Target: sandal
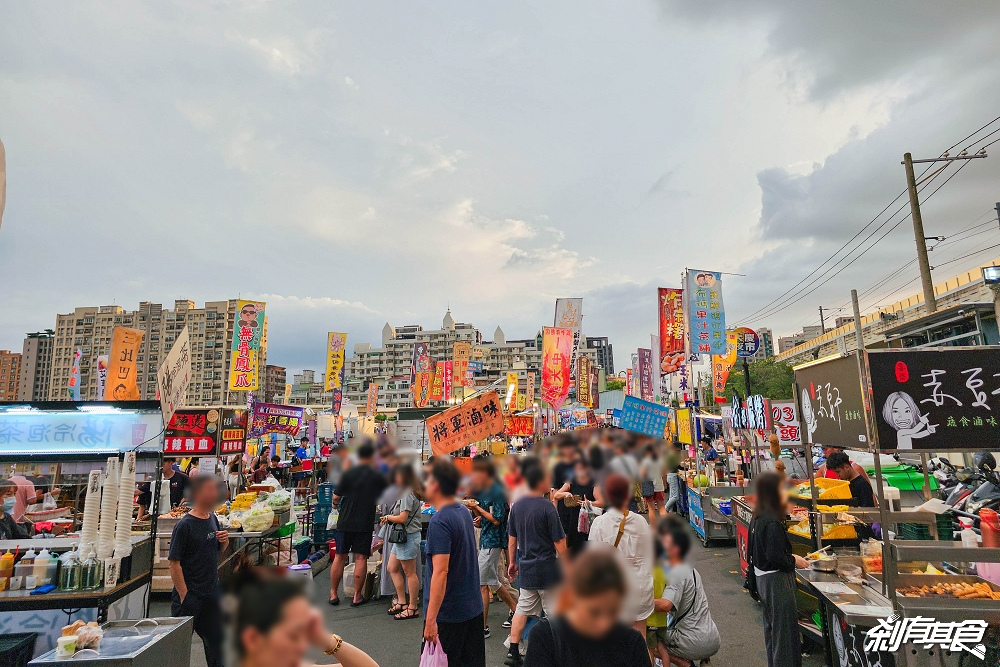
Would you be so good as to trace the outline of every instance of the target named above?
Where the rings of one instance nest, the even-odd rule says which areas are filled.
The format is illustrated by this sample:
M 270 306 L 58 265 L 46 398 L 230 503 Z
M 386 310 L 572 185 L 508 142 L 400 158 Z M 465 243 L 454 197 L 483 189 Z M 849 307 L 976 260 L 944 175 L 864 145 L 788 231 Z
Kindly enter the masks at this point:
M 405 607 L 402 611 L 393 617 L 397 620 L 406 620 L 410 619 L 419 618 L 420 614 L 418 608 Z
M 335 606 L 339 605 L 340 601 L 339 597 L 333 597 L 328 600 L 328 601 L 330 605 Z
M 402 611 L 406 609 L 406 605 L 395 602 L 388 610 L 388 615 L 394 616 Z

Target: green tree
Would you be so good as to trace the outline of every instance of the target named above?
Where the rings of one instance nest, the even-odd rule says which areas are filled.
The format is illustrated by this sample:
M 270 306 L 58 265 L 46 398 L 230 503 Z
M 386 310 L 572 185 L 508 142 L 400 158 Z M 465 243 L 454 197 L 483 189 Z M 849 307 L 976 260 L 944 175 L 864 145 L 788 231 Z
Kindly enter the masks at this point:
M 794 376 L 791 365 L 777 361 L 773 357 L 761 361 L 751 362 L 749 366 L 752 394 L 762 394 L 765 398 L 776 400 L 792 398 L 792 384 Z M 727 397 L 731 396 L 734 389 L 743 397 L 745 393 L 745 384 L 742 360 L 737 360 L 729 376 L 726 386 L 726 393 Z
M 619 379 L 610 379 L 606 381 L 606 390 L 610 391 L 623 389 L 625 385 L 625 380 Z

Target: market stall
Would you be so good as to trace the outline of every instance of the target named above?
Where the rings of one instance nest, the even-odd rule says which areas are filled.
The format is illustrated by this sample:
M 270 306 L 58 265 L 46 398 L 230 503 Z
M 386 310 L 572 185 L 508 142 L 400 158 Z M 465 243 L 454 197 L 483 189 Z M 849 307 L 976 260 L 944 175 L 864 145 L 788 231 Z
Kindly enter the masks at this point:
M 155 523 L 133 523 L 137 482 L 158 479 L 163 425 L 159 402 L 81 403 L 51 402 L 39 403 L 0 404 L 0 463 L 11 472 L 10 480 L 42 490 L 68 522 L 60 537 L 52 537 L 41 521 L 34 537 L 0 541 L 0 633 L 18 632 L 28 628 L 39 634 L 34 648 L 37 655 L 54 647 L 62 626 L 76 620 L 103 622 L 108 620 L 144 618 L 148 609 Z

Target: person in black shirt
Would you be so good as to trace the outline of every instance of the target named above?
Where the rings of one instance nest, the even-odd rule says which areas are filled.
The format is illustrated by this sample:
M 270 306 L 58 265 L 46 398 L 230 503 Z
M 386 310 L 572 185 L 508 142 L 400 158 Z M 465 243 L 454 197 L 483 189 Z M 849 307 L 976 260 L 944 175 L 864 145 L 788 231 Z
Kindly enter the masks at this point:
M 749 567 L 753 567 L 756 578 L 758 594 L 763 608 L 765 643 L 769 667 L 801 667 L 802 661 L 796 606 L 796 591 L 795 568 L 803 569 L 809 566 L 805 559 L 793 553 L 784 522 L 788 510 L 780 476 L 773 472 L 764 472 L 756 478 L 756 504 L 749 531 Z
M 15 522 L 12 515 L 17 488 L 16 484 L 8 480 L 0 480 L 0 500 L 3 504 L 3 508 L 0 512 L 0 539 L 6 540 L 19 539 L 24 539 L 30 537 L 28 527 L 30 524 L 23 526 Z
M 582 502 L 571 502 L 572 506 L 567 506 L 566 501 L 573 496 L 577 501 L 584 500 L 593 502 L 597 500 L 595 493 L 597 493 L 591 470 L 583 460 L 576 460 L 572 478 L 557 489 L 553 496 L 558 502 L 557 509 L 561 523 L 567 538 L 567 548 L 571 556 L 575 556 L 587 544 L 588 534 L 579 532 L 579 514 L 582 509 Z
M 189 476 L 175 469 L 176 458 L 166 457 L 162 459 L 162 484 L 168 484 L 170 489 L 170 507 L 159 507 L 158 512 L 163 513 L 169 512 L 170 509 L 183 503 L 185 499 L 185 493 L 189 486 Z M 148 517 L 148 511 L 152 504 L 152 482 L 147 482 L 139 485 L 138 503 L 139 507 L 138 516 L 140 520 Z
M 854 505 L 858 507 L 876 507 L 872 488 L 870 482 L 856 470 L 847 454 L 841 451 L 837 451 L 830 454 L 826 462 L 827 469 L 834 471 L 840 479 L 848 481 Z
M 221 667 L 223 634 L 218 567 L 218 556 L 229 544 L 229 533 L 221 528 L 213 512 L 220 500 L 219 483 L 213 475 L 199 475 L 190 480 L 193 508 L 174 526 L 168 556 L 170 576 L 173 584 L 171 611 L 172 616 L 194 616 L 194 629 L 202 639 L 208 667 Z
M 538 622 L 530 632 L 524 667 L 590 667 L 595 664 L 604 667 L 633 667 L 651 664 L 644 637 L 637 631 L 621 623 L 619 619 L 626 591 L 626 576 L 619 564 L 611 545 L 591 544 L 575 559 L 566 593 L 566 611 L 557 617 L 548 617 Z
M 359 606 L 365 602 L 362 594 L 367 570 L 367 560 L 371 553 L 371 546 L 377 515 L 378 499 L 387 486 L 385 478 L 373 468 L 374 446 L 369 442 L 365 442 L 357 449 L 358 465 L 351 468 L 343 474 L 333 496 L 333 505 L 339 508 L 339 519 L 334 535 L 336 542 L 336 556 L 331 566 L 331 589 L 329 603 L 337 606 L 340 602 L 338 592 L 349 553 L 354 555 L 355 569 L 354 573 L 355 593 L 351 606 Z

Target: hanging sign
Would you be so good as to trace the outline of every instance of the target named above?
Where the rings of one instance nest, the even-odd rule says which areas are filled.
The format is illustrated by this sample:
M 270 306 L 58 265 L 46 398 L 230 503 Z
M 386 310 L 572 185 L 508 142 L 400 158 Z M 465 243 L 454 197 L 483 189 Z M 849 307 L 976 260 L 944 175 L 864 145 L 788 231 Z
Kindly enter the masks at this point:
M 654 396 L 653 380 L 652 375 L 652 353 L 650 349 L 641 348 L 637 350 L 637 362 L 639 393 L 639 397 L 645 401 L 652 401 Z
M 725 317 L 722 293 L 722 280 L 721 273 L 709 271 L 689 270 L 688 275 L 687 293 L 689 301 L 688 306 L 689 327 L 692 349 L 694 353 L 725 354 L 726 344 L 725 329 Z
M 736 337 L 736 353 L 739 358 L 749 358 L 754 356 L 760 348 L 760 338 L 754 330 L 746 327 L 739 327 L 734 330 Z
M 795 401 L 771 401 L 771 420 L 780 443 L 784 445 L 801 445 L 800 426 Z
M 618 424 L 620 428 L 634 431 L 658 438 L 663 438 L 666 430 L 669 413 L 669 408 L 628 395 L 624 400 Z
M 140 351 L 140 346 L 144 335 L 144 331 L 114 326 L 109 363 L 108 383 L 106 387 L 104 400 L 115 401 L 140 400 L 141 396 L 138 385 L 136 359 Z
M 169 423 L 174 412 L 184 404 L 186 393 L 191 377 L 191 355 L 188 329 L 185 325 L 175 341 L 170 351 L 157 371 L 157 390 L 165 423 Z
M 444 362 L 435 362 L 435 371 L 432 377 L 429 400 L 435 401 L 439 401 L 443 400 L 444 389 L 443 385 L 445 369 L 444 368 Z
M 434 372 L 434 364 L 431 358 L 428 341 L 414 341 L 411 364 L 411 390 L 415 407 L 426 407 L 430 399 L 431 388 Z
M 220 434 L 220 411 L 216 409 L 179 409 L 174 412 L 164 431 L 164 453 L 186 457 L 193 456 L 215 456 Z
M 760 395 L 750 395 L 745 401 L 741 400 L 738 392 L 734 391 L 732 399 L 731 421 L 734 429 L 750 429 L 769 430 L 771 425 L 771 414 L 769 401 Z
M 68 392 L 71 401 L 81 401 L 80 374 L 80 366 L 82 354 L 82 350 L 78 347 L 74 355 L 74 361 L 68 385 Z
M 857 449 L 867 449 L 869 445 L 864 416 L 865 408 L 858 358 L 856 354 L 816 364 L 807 364 L 795 369 L 795 382 L 798 388 L 803 429 L 801 435 L 804 443 L 827 446 Z
M 591 382 L 591 361 L 589 357 L 582 355 L 578 358 L 577 381 L 577 401 L 581 404 L 587 407 L 592 407 Z
M 572 330 L 567 328 L 555 328 L 543 327 L 542 357 L 542 399 L 556 410 L 560 408 L 568 396 L 570 385 L 570 369 L 572 354 Z
M 453 346 L 452 381 L 453 392 L 459 395 L 458 389 L 463 387 L 470 386 L 467 382 L 467 373 L 471 356 L 471 343 L 462 341 L 456 341 Z
M 732 368 L 735 364 L 738 353 L 738 345 L 737 341 L 738 333 L 734 331 L 727 331 L 727 349 L 725 355 L 712 355 L 713 381 L 713 393 L 716 403 L 725 403 L 727 399 L 725 395 L 725 387 Z
M 254 403 L 251 424 L 248 430 L 248 437 L 253 438 L 268 433 L 282 433 L 294 437 L 298 434 L 304 418 L 304 408 L 300 407 L 265 403 Z
M 98 400 L 103 400 L 105 395 L 107 378 L 108 375 L 109 355 L 100 355 L 96 357 L 97 394 Z
M 684 362 L 683 289 L 674 288 L 658 288 L 659 356 L 659 367 L 661 373 L 667 375 L 679 371 Z
M 504 428 L 504 415 L 500 402 L 500 398 L 496 391 L 489 391 L 464 403 L 427 418 L 425 424 L 431 443 L 433 455 L 438 456 L 448 454 L 468 445 L 501 433 Z
M 366 409 L 366 414 L 369 416 L 374 416 L 377 412 L 378 388 L 379 387 L 377 383 L 372 382 L 368 387 Z
M 570 362 L 570 371 L 571 379 L 576 379 L 576 362 L 579 352 L 582 327 L 582 298 L 561 298 L 556 300 L 554 322 L 554 327 L 571 329 L 572 333 L 572 352 Z
M 505 405 L 506 403 L 507 410 L 512 411 L 517 409 L 518 391 L 518 372 L 508 372 L 506 375 L 507 380 Z
M 221 435 L 219 441 L 219 455 L 239 454 L 245 450 L 246 442 L 246 429 L 249 412 L 244 409 L 223 408 L 222 415 Z
M 328 332 L 327 357 L 325 384 L 326 391 L 331 391 L 342 388 L 345 360 L 347 334 L 338 332 Z
M 231 391 L 251 391 L 260 389 L 260 372 L 259 363 L 265 318 L 265 303 L 238 299 L 237 304 L 237 318 L 234 327 L 230 356 L 230 366 L 229 387 Z

